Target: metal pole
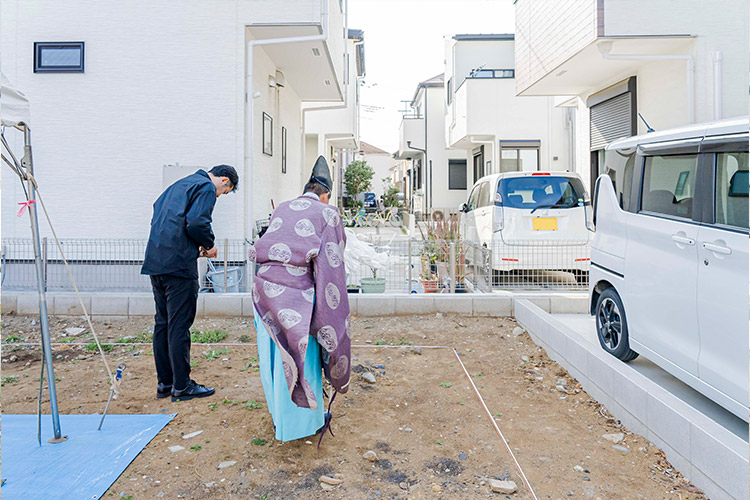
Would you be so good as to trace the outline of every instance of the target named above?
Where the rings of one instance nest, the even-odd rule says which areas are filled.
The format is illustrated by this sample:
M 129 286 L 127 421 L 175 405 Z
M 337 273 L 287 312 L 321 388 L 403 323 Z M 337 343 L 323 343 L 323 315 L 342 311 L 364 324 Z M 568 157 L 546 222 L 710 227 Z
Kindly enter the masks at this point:
M 456 278 L 456 252 L 455 241 L 451 241 L 449 244 L 450 274 L 450 292 L 455 294 Z
M 36 203 L 28 205 L 31 224 L 39 298 L 40 323 L 42 339 L 42 345 L 47 371 L 50 405 L 54 436 L 49 442 L 56 443 L 66 441 L 66 437 L 62 436 L 60 425 L 51 346 L 46 296 L 45 290 L 43 265 L 41 255 L 41 250 Z M 22 165 L 33 177 L 33 165 L 30 134 L 29 128 L 25 126 L 24 131 L 25 144 Z M 27 183 L 30 200 L 35 200 L 36 194 L 33 182 L 29 179 Z
M 44 281 L 45 291 L 47 290 L 48 282 L 48 247 L 47 243 L 48 243 L 47 237 L 44 237 L 42 241 L 42 249 L 43 263 Z
M 228 238 L 225 238 L 224 243 L 224 293 L 228 292 L 228 254 L 228 250 L 229 242 Z
M 413 289 L 412 280 L 412 240 L 410 235 L 408 241 L 408 266 L 407 264 L 408 270 L 408 288 L 410 295 Z

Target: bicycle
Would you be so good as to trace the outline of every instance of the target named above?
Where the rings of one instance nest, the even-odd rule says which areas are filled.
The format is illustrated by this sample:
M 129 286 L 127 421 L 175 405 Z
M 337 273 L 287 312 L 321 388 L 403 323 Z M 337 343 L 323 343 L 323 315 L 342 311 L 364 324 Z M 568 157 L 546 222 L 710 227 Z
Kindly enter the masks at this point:
M 371 215 L 371 220 L 374 225 L 384 225 L 389 222 L 393 227 L 398 227 L 402 225 L 402 219 L 400 215 L 393 208 L 389 208 L 389 209 L 385 211 L 385 215 L 383 215 L 383 212 L 377 212 Z
M 366 227 L 370 225 L 370 221 L 369 216 L 364 212 L 366 211 L 360 209 L 356 214 L 352 215 L 351 211 L 347 210 L 343 213 L 342 219 L 345 226 L 350 227 Z

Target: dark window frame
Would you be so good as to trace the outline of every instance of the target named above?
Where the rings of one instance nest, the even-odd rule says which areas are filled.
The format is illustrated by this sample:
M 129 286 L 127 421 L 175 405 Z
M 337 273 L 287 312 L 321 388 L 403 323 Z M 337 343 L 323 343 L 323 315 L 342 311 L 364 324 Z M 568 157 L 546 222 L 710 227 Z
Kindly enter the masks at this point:
M 79 42 L 34 42 L 34 46 L 33 69 L 34 73 L 85 73 L 85 42 L 81 41 Z M 62 66 L 44 66 L 42 63 L 42 51 L 52 49 L 80 49 L 80 63 L 76 65 Z
M 467 159 L 448 159 L 448 190 L 468 190 L 468 182 Z M 451 173 L 451 168 L 457 168 L 459 164 L 462 166 L 464 174 L 463 179 L 463 187 L 453 187 Z
M 282 144 L 281 145 L 282 149 L 281 154 L 281 166 L 282 174 L 287 174 L 287 131 L 286 127 L 282 126 L 281 131 L 281 140 Z

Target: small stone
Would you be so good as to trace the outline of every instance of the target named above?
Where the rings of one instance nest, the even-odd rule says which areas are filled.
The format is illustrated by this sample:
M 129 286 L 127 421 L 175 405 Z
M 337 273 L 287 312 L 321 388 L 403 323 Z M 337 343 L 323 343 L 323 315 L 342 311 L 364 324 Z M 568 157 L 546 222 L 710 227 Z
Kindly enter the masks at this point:
M 322 475 L 319 479 L 320 482 L 335 486 L 343 483 L 343 480 L 338 478 L 330 477 L 331 476 Z
M 211 481 L 211 482 L 205 484 L 204 486 L 209 488 L 215 485 L 216 484 L 215 481 Z
M 405 427 L 403 430 L 406 432 L 413 432 L 413 430 L 409 427 Z
M 18 360 L 18 357 L 16 355 L 12 355 L 10 358 L 10 362 L 14 362 Z
M 404 490 L 408 490 L 409 488 L 409 487 L 408 483 L 404 482 L 400 482 L 399 484 L 400 488 Z
M 312 441 L 308 440 L 307 441 L 306 439 L 305 444 L 311 445 L 313 444 Z
M 617 443 L 621 442 L 624 438 L 624 434 L 622 433 L 614 433 L 612 434 L 603 434 L 602 436 L 603 438 L 612 442 L 616 444 Z
M 513 481 L 503 481 L 492 479 L 490 479 L 490 486 L 492 491 L 496 493 L 515 493 L 517 490 L 517 484 Z
M 630 451 L 628 448 L 618 445 L 613 445 L 612 447 L 617 450 L 626 453 L 630 453 Z
M 371 450 L 369 450 L 363 454 L 363 458 L 371 462 L 375 462 L 378 461 L 378 457 L 376 453 Z
M 370 372 L 363 372 L 361 376 L 363 380 L 371 384 L 375 384 L 376 382 L 375 376 Z
M 433 484 L 431 488 L 432 491 L 436 493 L 440 492 L 441 491 L 441 487 L 437 484 Z
M 513 330 L 513 335 L 517 337 L 523 335 L 524 331 L 523 329 L 519 327 L 515 327 Z
M 36 320 L 32 320 L 31 323 L 32 326 L 35 326 L 37 324 Z
M 67 335 L 74 336 L 80 335 L 85 330 L 84 328 L 76 327 L 70 327 L 66 329 L 66 331 Z
M 223 462 L 222 462 L 218 465 L 218 469 L 221 469 L 229 467 L 234 465 L 238 462 L 236 461 L 225 461 Z
M 171 446 L 168 448 L 171 452 L 175 453 L 181 451 L 185 449 L 184 447 L 177 445 L 175 446 Z
M 530 360 L 530 358 L 529 357 L 524 355 L 524 356 L 521 357 L 521 360 L 524 362 L 529 362 Z
M 584 468 L 579 465 L 575 465 L 573 469 L 579 472 L 583 472 L 584 470 Z
M 335 487 L 329 484 L 321 482 L 320 485 L 323 490 L 330 491 L 335 489 Z
M 202 431 L 204 430 L 200 430 L 182 436 L 183 439 L 188 439 L 196 436 L 204 432 Z

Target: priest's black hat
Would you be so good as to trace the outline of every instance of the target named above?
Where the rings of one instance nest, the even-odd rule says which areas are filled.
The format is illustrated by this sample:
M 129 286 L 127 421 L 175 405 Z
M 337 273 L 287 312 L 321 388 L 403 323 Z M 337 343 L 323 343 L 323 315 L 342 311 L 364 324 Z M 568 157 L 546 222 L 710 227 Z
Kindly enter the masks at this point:
M 313 168 L 311 176 L 308 182 L 316 182 L 324 186 L 331 192 L 333 184 L 329 167 L 325 157 L 319 155 Z

